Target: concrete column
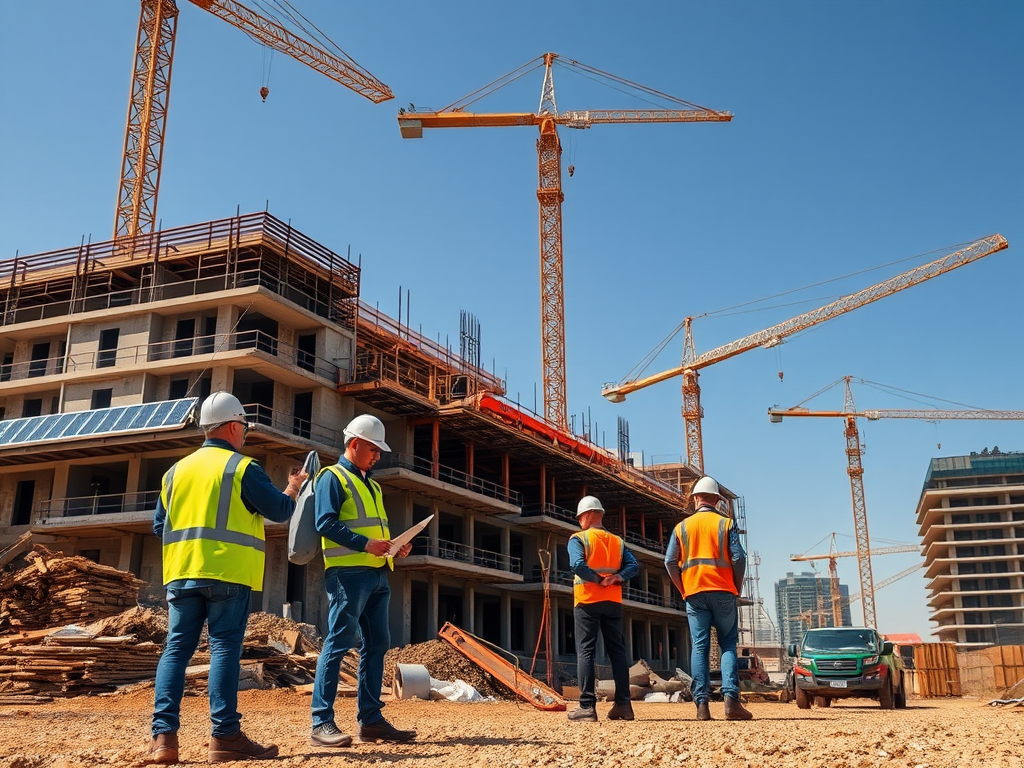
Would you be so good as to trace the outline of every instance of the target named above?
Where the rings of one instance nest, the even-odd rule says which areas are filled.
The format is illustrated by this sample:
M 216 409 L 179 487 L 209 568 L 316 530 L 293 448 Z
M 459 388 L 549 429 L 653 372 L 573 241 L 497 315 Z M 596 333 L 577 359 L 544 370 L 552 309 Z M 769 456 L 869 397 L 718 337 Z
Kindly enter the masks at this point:
M 501 532 L 501 541 L 500 548 L 501 554 L 507 557 L 510 555 L 510 536 L 511 532 L 509 528 L 503 528 Z M 504 569 L 511 571 L 511 563 L 509 561 Z
M 126 494 L 132 494 L 137 493 L 139 489 L 139 482 L 141 471 L 141 454 L 131 454 L 128 460 L 128 464 L 126 482 Z
M 551 610 L 550 621 L 552 644 L 553 654 L 556 659 L 559 655 L 560 637 L 560 628 L 559 599 L 552 595 L 550 610 Z
M 669 662 L 669 656 L 670 652 L 669 647 L 669 628 L 667 623 L 662 626 L 662 652 L 660 662 L 662 669 L 672 671 L 672 667 Z
M 60 461 L 54 468 L 54 472 L 50 497 L 52 499 L 61 499 L 66 498 L 69 472 L 69 464 Z
M 117 569 L 124 571 L 130 571 L 131 567 L 133 544 L 140 534 L 132 533 L 127 533 L 122 535 L 119 541 L 120 548 Z
M 475 589 L 471 584 L 466 586 L 464 593 L 464 608 L 467 619 L 467 623 L 469 627 L 468 631 L 477 635 L 481 634 L 477 629 L 475 625 Z
M 436 637 L 440 627 L 438 613 L 438 583 L 436 573 L 430 573 L 427 586 L 427 633 L 429 637 Z M 436 543 L 436 529 L 434 535 L 434 540 Z
M 500 597 L 501 623 L 501 646 L 506 649 L 511 648 L 511 596 L 509 592 L 503 591 Z

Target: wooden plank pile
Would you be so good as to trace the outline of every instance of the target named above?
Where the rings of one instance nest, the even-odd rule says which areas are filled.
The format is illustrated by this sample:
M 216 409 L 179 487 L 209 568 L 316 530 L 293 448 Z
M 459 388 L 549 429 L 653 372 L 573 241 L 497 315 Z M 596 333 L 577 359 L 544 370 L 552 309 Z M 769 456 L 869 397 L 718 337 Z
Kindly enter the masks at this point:
M 86 558 L 55 553 L 40 544 L 30 545 L 26 551 L 11 552 L 20 547 L 25 550 L 25 541 L 19 540 L 1 556 L 9 561 L 0 566 L 0 633 L 60 626 L 72 623 L 83 623 L 117 614 L 137 604 L 140 582 L 133 574 L 98 564 Z
M 102 637 L 84 628 L 72 625 L 63 628 L 25 632 L 0 637 L 0 704 L 21 704 L 45 702 L 52 698 L 113 691 L 117 685 L 154 676 L 161 651 L 160 646 L 150 641 L 138 642 L 134 636 Z

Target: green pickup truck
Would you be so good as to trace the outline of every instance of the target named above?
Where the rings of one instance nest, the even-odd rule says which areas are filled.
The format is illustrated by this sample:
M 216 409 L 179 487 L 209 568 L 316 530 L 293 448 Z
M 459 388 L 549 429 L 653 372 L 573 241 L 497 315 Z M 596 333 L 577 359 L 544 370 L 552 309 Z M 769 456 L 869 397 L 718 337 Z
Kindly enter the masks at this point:
M 835 698 L 865 697 L 877 699 L 882 709 L 905 708 L 907 703 L 902 660 L 893 651 L 893 643 L 885 642 L 873 628 L 840 627 L 808 629 L 800 643 L 789 645 L 789 656 L 794 657 L 795 699 L 799 708 L 806 709 L 813 703 L 827 708 Z

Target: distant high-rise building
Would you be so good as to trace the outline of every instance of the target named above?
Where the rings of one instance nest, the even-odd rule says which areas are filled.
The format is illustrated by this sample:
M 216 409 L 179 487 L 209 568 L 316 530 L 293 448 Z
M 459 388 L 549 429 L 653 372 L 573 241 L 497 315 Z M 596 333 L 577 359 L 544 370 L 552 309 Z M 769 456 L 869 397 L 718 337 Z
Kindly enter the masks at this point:
M 807 627 L 833 626 L 830 584 L 828 578 L 820 578 L 814 573 L 794 574 L 790 572 L 775 584 L 775 600 L 779 635 L 783 646 L 798 642 Z M 849 590 L 846 585 L 840 584 L 840 592 L 842 604 L 842 624 L 848 626 L 852 625 L 849 603 Z M 819 617 L 819 595 L 821 600 L 822 611 Z
M 954 642 L 961 648 L 1024 643 L 1024 509 L 1024 453 L 984 449 L 981 453 L 932 459 L 917 509 L 917 520 L 925 557 L 925 575 L 928 580 L 930 619 L 939 625 L 934 632 L 941 641 Z

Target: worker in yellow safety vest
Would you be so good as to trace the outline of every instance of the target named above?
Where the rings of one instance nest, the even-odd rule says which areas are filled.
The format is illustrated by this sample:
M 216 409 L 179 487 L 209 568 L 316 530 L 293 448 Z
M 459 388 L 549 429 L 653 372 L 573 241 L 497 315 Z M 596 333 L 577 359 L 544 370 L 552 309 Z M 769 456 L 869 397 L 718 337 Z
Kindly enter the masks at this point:
M 256 744 L 242 733 L 236 704 L 243 638 L 250 609 L 251 592 L 263 590 L 265 554 L 264 518 L 281 523 L 290 518 L 305 471 L 293 469 L 285 492 L 278 491 L 257 462 L 240 453 L 249 426 L 243 406 L 235 396 L 221 390 L 204 399 L 198 421 L 206 436 L 202 447 L 174 464 L 163 477 L 152 530 L 162 541 L 163 580 L 168 604 L 168 634 L 156 673 L 152 737 L 147 762 L 178 763 L 179 712 L 188 663 L 196 649 L 204 623 L 208 626 L 211 654 L 208 686 L 211 727 L 209 762 L 275 758 L 278 746 Z
M 665 566 L 673 583 L 684 599 L 691 638 L 691 660 L 692 690 L 698 720 L 710 720 L 710 678 L 708 664 L 711 626 L 715 626 L 721 651 L 722 691 L 725 702 L 725 715 L 728 720 L 747 720 L 753 717 L 740 701 L 736 655 L 738 632 L 738 598 L 744 578 L 746 557 L 731 517 L 718 511 L 721 504 L 725 509 L 718 482 L 706 475 L 696 482 L 691 491 L 695 512 L 676 526 L 666 548 Z
M 569 565 L 574 574 L 574 613 L 578 683 L 580 690 L 579 707 L 567 714 L 570 721 L 597 721 L 596 703 L 595 656 L 598 634 L 602 635 L 612 668 L 615 685 L 615 700 L 607 716 L 609 720 L 634 720 L 629 688 L 629 665 L 622 632 L 622 585 L 638 574 L 639 566 L 621 538 L 606 530 L 602 524 L 605 511 L 599 499 L 593 496 L 586 496 L 578 503 L 576 516 L 582 530 L 570 537 L 568 544 Z
M 417 731 L 396 729 L 382 715 L 381 689 L 385 654 L 390 645 L 388 572 L 393 569 L 393 557 L 405 557 L 412 549 L 411 541 L 393 552 L 382 488 L 369 474 L 383 452 L 392 450 L 385 441 L 385 427 L 379 419 L 369 414 L 355 417 L 344 429 L 345 451 L 338 463 L 321 470 L 314 482 L 316 530 L 321 534 L 325 566 L 324 582 L 328 597 L 328 629 L 318 661 L 312 697 L 312 728 L 310 743 L 322 747 L 346 747 L 353 739 L 336 727 L 334 710 L 341 659 L 361 639 L 357 697 L 358 737 L 363 742 L 389 741 L 402 742 L 414 739 Z

